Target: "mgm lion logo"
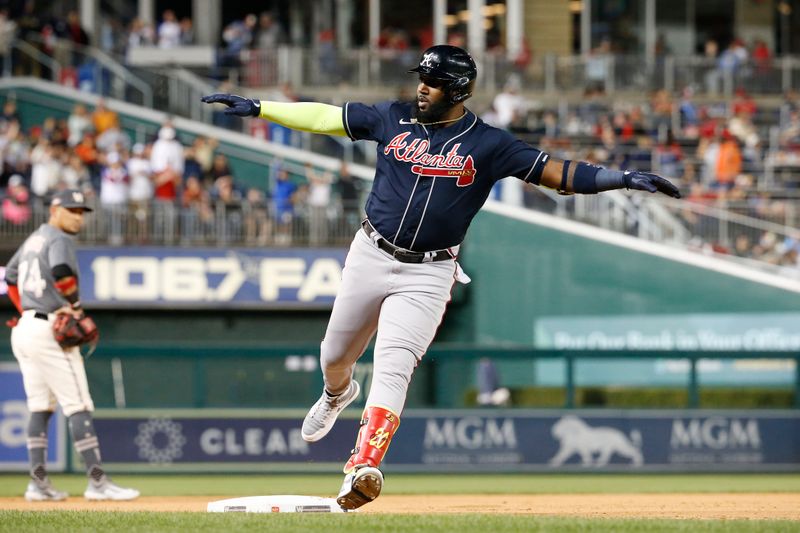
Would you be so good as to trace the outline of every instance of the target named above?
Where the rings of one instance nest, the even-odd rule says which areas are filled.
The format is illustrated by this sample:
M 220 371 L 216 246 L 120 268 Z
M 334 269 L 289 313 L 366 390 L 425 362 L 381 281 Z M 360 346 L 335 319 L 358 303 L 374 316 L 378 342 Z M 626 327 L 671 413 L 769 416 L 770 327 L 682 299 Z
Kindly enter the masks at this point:
M 552 466 L 560 466 L 575 454 L 579 455 L 583 466 L 606 466 L 614 453 L 624 457 L 630 459 L 633 466 L 640 466 L 644 463 L 641 451 L 641 435 L 639 431 L 633 430 L 629 437 L 619 430 L 609 427 L 601 427 L 593 428 L 575 415 L 565 415 L 554 424 L 551 432 L 554 438 L 560 441 L 560 447 L 557 453 L 548 463 Z

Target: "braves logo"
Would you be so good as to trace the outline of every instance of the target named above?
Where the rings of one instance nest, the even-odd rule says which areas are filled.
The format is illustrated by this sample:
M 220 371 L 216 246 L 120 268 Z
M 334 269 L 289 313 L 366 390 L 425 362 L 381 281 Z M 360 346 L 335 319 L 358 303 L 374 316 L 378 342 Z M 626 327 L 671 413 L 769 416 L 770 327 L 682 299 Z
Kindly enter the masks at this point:
M 420 66 L 425 67 L 431 68 L 434 67 L 433 61 L 437 58 L 435 57 L 437 57 L 435 53 L 427 53 L 425 54 L 424 54 L 423 58 L 420 63 Z
M 405 141 L 411 132 L 404 132 L 396 136 L 389 142 L 384 150 L 385 155 L 391 155 L 399 162 L 413 163 L 411 169 L 413 173 L 421 176 L 455 178 L 457 187 L 465 187 L 474 183 L 477 174 L 472 156 L 462 156 L 457 153 L 462 143 L 457 143 L 445 154 L 428 154 L 429 144 L 427 140 L 416 138 L 409 143 Z

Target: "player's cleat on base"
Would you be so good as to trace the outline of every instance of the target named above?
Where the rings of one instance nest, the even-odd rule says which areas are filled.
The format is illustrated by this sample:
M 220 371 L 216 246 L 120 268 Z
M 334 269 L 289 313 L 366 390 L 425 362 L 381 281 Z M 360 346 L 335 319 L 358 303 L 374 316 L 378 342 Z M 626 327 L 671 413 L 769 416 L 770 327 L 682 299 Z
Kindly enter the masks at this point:
M 104 501 L 108 500 L 119 501 L 132 500 L 136 498 L 140 495 L 139 491 L 135 489 L 121 487 L 112 482 L 107 476 L 104 476 L 98 481 L 91 479 L 83 496 L 88 500 L 99 501 Z
M 48 478 L 44 478 L 43 480 L 33 479 L 29 482 L 24 496 L 27 501 L 64 501 L 68 496 L 67 492 L 60 491 L 54 488 Z
M 366 466 L 357 469 L 346 475 L 338 496 L 337 497 L 337 502 L 342 509 L 353 510 L 358 508 L 374 500 L 379 496 L 382 489 L 384 479 L 381 471 L 377 468 Z
M 309 411 L 304 420 L 301 433 L 303 439 L 308 442 L 314 442 L 319 440 L 325 436 L 331 429 L 341 411 L 351 403 L 359 396 L 360 390 L 359 384 L 353 379 L 348 388 L 338 396 L 331 397 L 324 390 L 322 395 Z

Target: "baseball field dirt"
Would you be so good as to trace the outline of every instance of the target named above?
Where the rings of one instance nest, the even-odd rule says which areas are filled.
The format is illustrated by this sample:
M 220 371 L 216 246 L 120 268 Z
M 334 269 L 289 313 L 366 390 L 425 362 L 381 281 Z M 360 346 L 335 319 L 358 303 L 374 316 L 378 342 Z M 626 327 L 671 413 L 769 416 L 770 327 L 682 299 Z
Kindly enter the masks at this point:
M 654 494 L 496 495 L 386 495 L 361 509 L 363 513 L 438 514 L 471 513 L 527 514 L 542 516 L 597 518 L 625 518 L 708 519 L 728 520 L 741 519 L 800 520 L 800 493 L 682 493 L 678 494 Z M 88 502 L 78 497 L 62 502 L 28 502 L 20 497 L 0 498 L 0 510 L 53 510 L 203 512 L 208 502 L 229 497 L 225 496 L 143 497 L 133 502 Z

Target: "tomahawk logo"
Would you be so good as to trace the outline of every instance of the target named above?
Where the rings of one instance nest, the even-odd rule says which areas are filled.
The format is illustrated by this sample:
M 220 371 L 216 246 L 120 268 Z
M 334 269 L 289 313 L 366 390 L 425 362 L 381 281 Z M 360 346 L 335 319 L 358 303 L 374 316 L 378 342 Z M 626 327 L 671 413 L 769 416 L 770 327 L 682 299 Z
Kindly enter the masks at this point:
M 462 156 L 457 153 L 462 143 L 454 144 L 446 154 L 428 154 L 429 141 L 417 138 L 407 142 L 410 132 L 404 132 L 396 136 L 389 142 L 384 150 L 385 155 L 391 155 L 399 162 L 413 163 L 411 170 L 414 174 L 426 177 L 434 177 L 455 178 L 457 187 L 465 187 L 474 183 L 477 173 L 472 156 Z
M 437 58 L 436 54 L 431 52 L 432 53 L 428 53 L 424 54 L 422 61 L 420 62 L 420 66 L 422 67 L 426 67 L 430 68 L 434 67 L 433 61 Z
M 550 465 L 559 466 L 563 464 L 574 455 L 579 455 L 582 466 L 606 466 L 613 455 L 616 454 L 629 459 L 634 466 L 641 466 L 643 462 L 643 457 L 640 449 L 641 445 L 641 433 L 634 429 L 629 437 L 619 430 L 609 427 L 592 427 L 575 415 L 566 415 L 557 421 L 553 426 L 551 432 L 554 438 L 560 441 L 560 447 L 557 453 L 550 461 Z

